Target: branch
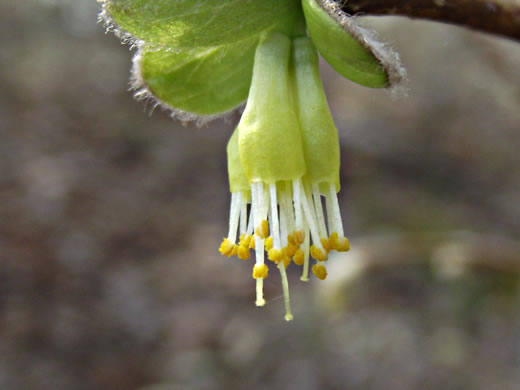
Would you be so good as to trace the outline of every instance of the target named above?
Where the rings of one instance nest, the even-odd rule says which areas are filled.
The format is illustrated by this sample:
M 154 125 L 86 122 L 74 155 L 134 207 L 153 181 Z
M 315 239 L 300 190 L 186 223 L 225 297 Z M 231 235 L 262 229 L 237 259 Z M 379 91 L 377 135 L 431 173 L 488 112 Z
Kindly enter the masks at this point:
M 346 0 L 341 7 L 344 12 L 351 15 L 398 15 L 413 18 L 419 18 L 458 25 L 520 41 L 520 0 L 393 0 Z

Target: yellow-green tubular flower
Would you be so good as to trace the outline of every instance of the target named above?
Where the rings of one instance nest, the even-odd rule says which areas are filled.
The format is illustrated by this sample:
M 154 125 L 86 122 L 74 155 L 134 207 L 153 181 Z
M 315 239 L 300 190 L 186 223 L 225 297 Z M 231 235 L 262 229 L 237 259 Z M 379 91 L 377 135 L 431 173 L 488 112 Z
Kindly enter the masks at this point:
M 310 40 L 304 36 L 293 41 L 294 84 L 296 105 L 302 133 L 304 152 L 307 168 L 304 180 L 305 184 L 305 195 L 304 208 L 310 208 L 305 213 L 313 244 L 310 248 L 311 255 L 319 261 L 324 261 L 327 257 L 323 256 L 317 244 L 321 243 L 326 251 L 332 250 L 345 251 L 349 249 L 348 239 L 344 236 L 343 227 L 336 193 L 340 190 L 339 178 L 340 154 L 337 130 L 330 112 L 323 89 L 319 71 L 318 55 Z M 314 274 L 322 280 L 326 277 L 326 268 L 320 264 L 315 264 L 312 269 Z M 308 268 L 308 254 L 309 248 L 308 241 L 304 244 L 305 254 L 305 261 L 302 280 L 307 280 Z M 328 226 L 326 225 L 321 196 L 325 196 Z
M 264 258 L 264 247 L 267 251 L 268 258 L 277 264 L 281 274 L 286 310 L 286 320 L 292 320 L 290 307 L 288 283 L 285 270 L 291 261 L 288 252 L 290 228 L 294 229 L 294 215 L 292 203 L 292 183 L 300 181 L 305 172 L 305 165 L 301 133 L 291 94 L 290 64 L 291 44 L 289 37 L 279 33 L 272 33 L 263 37 L 256 51 L 252 82 L 246 107 L 238 127 L 240 159 L 251 188 L 251 204 L 253 223 L 255 230 L 256 270 L 265 269 Z M 257 278 L 257 305 L 264 305 L 262 287 L 263 278 Z M 270 231 L 271 237 L 266 248 L 265 243 Z
M 264 306 L 263 279 L 269 275 L 265 257 L 277 265 L 281 275 L 287 321 L 292 319 L 286 269 L 292 261 L 298 265 L 304 265 L 302 280 L 307 281 L 310 255 L 320 262 L 327 260 L 330 249 L 348 250 L 348 240 L 344 237 L 336 194 L 339 189 L 339 147 L 337 131 L 332 119 L 321 84 L 316 51 L 307 38 L 297 38 L 292 45 L 288 37 L 279 33 L 272 33 L 263 37 L 256 51 L 252 82 L 246 107 L 240 122 L 229 142 L 227 150 L 231 198 L 229 232 L 218 251 L 229 257 L 235 255 L 244 260 L 250 258 L 250 249 L 255 249 L 256 259 L 252 275 L 256 279 L 257 305 Z M 318 279 L 325 279 L 327 271 L 319 262 L 311 268 Z M 326 197 L 328 229 L 320 196 Z
M 250 258 L 250 250 L 254 244 L 252 233 L 253 228 L 252 223 L 247 224 L 247 206 L 250 201 L 250 196 L 249 183 L 243 169 L 238 150 L 238 130 L 235 130 L 228 143 L 227 149 L 228 169 L 231 197 L 231 203 L 228 235 L 223 241 L 219 249 L 220 254 L 230 257 L 236 255 L 242 260 L 246 260 Z M 237 244 L 237 236 L 239 236 L 239 243 Z
M 246 107 L 238 126 L 239 134 L 239 151 L 244 170 L 251 183 L 263 182 L 267 184 L 273 184 L 281 180 L 292 180 L 303 176 L 305 168 L 299 124 L 292 100 L 290 89 L 289 67 L 291 42 L 287 36 L 279 33 L 273 33 L 264 37 L 256 50 L 252 82 Z

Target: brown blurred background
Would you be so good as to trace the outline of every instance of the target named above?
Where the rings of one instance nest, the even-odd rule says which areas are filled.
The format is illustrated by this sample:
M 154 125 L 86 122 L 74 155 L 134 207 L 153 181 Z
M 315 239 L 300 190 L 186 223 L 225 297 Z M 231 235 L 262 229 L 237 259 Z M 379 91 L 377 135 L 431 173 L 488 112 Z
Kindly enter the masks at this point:
M 199 128 L 183 125 L 134 101 L 126 88 L 132 54 L 96 22 L 98 5 L 94 0 L 1 0 L 0 15 L 0 390 L 103 390 L 130 389 L 179 390 L 248 389 L 299 390 L 520 389 L 520 297 L 518 290 L 520 219 L 520 44 L 454 27 L 396 18 L 366 20 L 400 52 L 409 72 L 409 96 L 395 100 L 387 92 L 364 89 L 340 78 L 324 64 L 323 73 L 331 106 L 342 138 L 342 210 L 353 251 L 329 260 L 329 280 L 300 283 L 298 268 L 289 268 L 295 322 L 284 323 L 280 282 L 274 271 L 266 283 L 267 307 L 255 308 L 251 264 L 218 256 L 217 247 L 227 231 L 228 205 L 225 144 L 238 117 Z

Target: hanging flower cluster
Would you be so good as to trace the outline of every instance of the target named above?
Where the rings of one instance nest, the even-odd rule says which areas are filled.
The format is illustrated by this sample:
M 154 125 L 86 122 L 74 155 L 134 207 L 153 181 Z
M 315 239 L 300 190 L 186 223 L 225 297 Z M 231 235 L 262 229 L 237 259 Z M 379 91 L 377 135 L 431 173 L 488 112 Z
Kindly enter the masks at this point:
M 232 197 L 228 235 L 223 241 L 219 250 L 224 255 L 247 260 L 252 250 L 256 253 L 252 274 L 257 284 L 257 306 L 265 305 L 262 289 L 263 280 L 268 274 L 267 260 L 275 264 L 280 272 L 285 301 L 287 321 L 292 318 L 286 269 L 292 263 L 303 267 L 301 280 L 307 281 L 311 256 L 315 261 L 311 271 L 320 279 L 325 279 L 328 274 L 324 265 L 330 250 L 347 251 L 350 245 L 344 234 L 336 193 L 339 189 L 339 168 L 340 162 L 338 136 L 323 91 L 319 73 L 317 53 L 308 37 L 300 37 L 293 40 L 282 34 L 270 33 L 263 38 L 256 50 L 251 87 L 247 105 L 238 126 L 228 144 L 228 167 Z M 327 225 L 321 198 L 325 198 Z
M 292 319 L 286 270 L 291 263 L 302 267 L 301 280 L 307 281 L 310 269 L 319 280 L 327 277 L 325 263 L 331 251 L 349 251 L 349 240 L 345 237 L 338 202 L 340 160 L 338 134 L 328 107 L 319 73 L 318 52 L 338 73 L 362 85 L 375 88 L 395 86 L 405 75 L 398 56 L 373 39 L 371 34 L 342 13 L 335 0 L 97 0 L 104 5 L 99 18 L 123 40 L 138 48 L 133 64 L 132 83 L 137 98 L 152 99 L 180 119 L 204 121 L 231 111 L 247 99 L 241 119 L 228 144 L 227 151 L 231 202 L 228 234 L 218 249 L 225 256 L 248 260 L 254 255 L 252 277 L 256 280 L 257 306 L 264 306 L 263 282 L 272 267 L 278 268 L 281 277 L 287 320 Z

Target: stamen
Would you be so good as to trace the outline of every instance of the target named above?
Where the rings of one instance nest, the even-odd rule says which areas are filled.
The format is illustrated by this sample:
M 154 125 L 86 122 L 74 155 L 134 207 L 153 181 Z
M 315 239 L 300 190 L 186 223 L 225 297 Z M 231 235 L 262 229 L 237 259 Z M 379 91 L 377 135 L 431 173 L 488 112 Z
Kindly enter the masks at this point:
M 285 313 L 285 320 L 290 322 L 293 318 L 291 311 L 290 299 L 288 279 L 287 278 L 284 262 L 281 262 L 278 267 L 280 271 L 283 293 L 284 297 Z
M 287 215 L 287 202 L 283 202 L 280 206 L 280 223 L 281 245 L 283 248 L 284 260 L 286 269 L 290 265 L 291 259 L 295 254 L 299 247 L 290 241 L 294 241 L 292 235 L 289 238 Z M 289 202 L 289 208 L 292 208 L 292 206 Z
M 303 218 L 301 202 L 301 196 L 300 187 L 295 179 L 292 183 L 293 183 L 293 207 L 288 206 L 294 211 L 294 228 L 290 230 L 293 232 L 290 234 L 289 241 L 295 247 L 301 252 L 301 249 L 298 249 L 304 241 L 305 233 L 304 231 L 306 224 Z M 300 263 L 300 265 L 304 263 L 304 254 L 300 255 L 294 259 L 296 264 Z
M 240 231 L 239 243 L 235 251 L 239 259 L 246 260 L 250 258 L 250 251 L 251 243 L 253 239 L 251 235 L 246 234 L 247 228 L 247 194 L 244 192 L 239 192 L 236 201 L 238 204 L 240 219 L 239 217 Z
M 277 249 L 281 248 L 280 236 L 279 221 L 278 216 L 277 197 L 276 184 L 270 184 L 270 200 L 271 224 L 271 234 L 273 237 L 273 247 Z
M 329 237 L 328 242 L 328 243 L 330 250 L 337 250 L 339 242 L 339 238 L 338 233 L 334 232 L 333 231 Z
M 287 228 L 289 234 L 294 233 L 295 229 L 295 218 L 293 205 L 291 199 L 291 187 L 289 182 L 285 182 L 281 194 L 281 207 L 283 207 L 284 212 L 286 220 Z
M 321 195 L 319 189 L 318 183 L 312 183 L 312 194 L 315 212 L 316 212 L 318 228 L 319 228 L 320 237 L 323 238 L 329 237 L 328 236 L 325 223 L 325 219 L 321 199 Z
M 256 306 L 261 307 L 265 305 L 267 303 L 266 302 L 263 296 L 263 279 L 256 279 L 256 298 L 257 296 L 255 303 Z
M 245 193 L 241 193 L 240 202 L 240 234 L 242 234 L 246 233 L 247 227 L 247 204 L 246 195 Z
M 320 248 L 316 245 L 311 245 L 310 249 L 310 253 L 312 257 L 319 261 L 324 261 L 328 259 L 328 255 L 324 248 Z
M 256 236 L 255 237 L 255 246 L 256 262 L 255 266 L 260 266 L 264 265 L 264 261 L 263 254 L 264 256 L 263 240 Z M 255 301 L 256 306 L 264 306 L 266 302 L 263 296 L 263 278 L 258 278 L 260 279 L 256 279 L 256 303 Z
M 291 257 L 285 252 L 287 251 L 282 250 L 283 255 L 282 260 L 283 264 L 284 264 L 286 270 L 290 265 L 291 261 Z
M 268 250 L 268 259 L 278 264 L 283 259 L 283 255 L 284 255 L 282 250 L 277 248 L 272 248 Z
M 288 243 L 287 246 L 284 247 L 286 252 L 287 256 L 291 257 L 295 256 L 295 255 L 299 249 L 300 250 L 298 246 L 297 246 L 292 243 Z
M 325 197 L 326 202 L 327 218 L 328 231 L 330 232 L 334 232 L 335 230 L 333 219 L 331 215 L 332 215 L 332 210 L 333 208 L 331 198 L 330 191 L 327 191 L 327 193 Z
M 280 205 L 280 243 L 283 248 L 287 247 L 287 246 L 289 242 L 289 223 L 287 215 L 288 212 L 287 207 L 287 202 L 282 201 Z M 289 204 L 289 208 L 293 208 L 291 204 Z M 284 198 L 282 195 L 282 199 Z
M 280 205 L 280 237 L 281 245 L 282 247 L 286 247 L 288 243 L 288 229 L 287 212 L 286 208 L 284 206 L 283 201 Z
M 265 249 L 268 251 L 273 248 L 273 238 L 274 237 L 270 236 L 265 240 L 264 246 L 265 244 Z
M 302 199 L 302 205 L 304 213 L 310 232 L 312 238 L 313 244 L 311 248 L 311 254 L 314 258 L 326 260 L 328 255 L 325 249 L 324 249 L 320 240 L 319 232 L 317 228 L 316 218 L 313 213 L 313 211 L 310 206 L 310 197 L 305 192 L 305 196 Z M 301 180 L 299 180 L 298 185 L 301 190 Z
M 299 245 L 303 244 L 305 237 L 305 231 L 303 230 L 297 230 L 299 231 L 295 231 L 292 236 L 295 245 Z
M 261 220 L 260 224 L 257 227 L 255 231 L 255 234 L 261 238 L 264 239 L 268 237 L 269 233 L 269 226 L 268 221 L 264 219 L 265 220 Z
M 254 220 L 253 215 L 253 207 L 251 207 L 249 214 L 249 216 L 246 233 L 249 235 L 252 235 L 253 233 Z
M 230 214 L 228 238 L 232 243 L 236 243 L 237 232 L 240 213 L 240 201 L 242 196 L 241 192 L 232 193 L 231 199 Z
M 291 312 L 289 288 L 286 272 L 286 256 L 290 262 L 290 260 L 281 249 L 282 244 L 280 236 L 280 222 L 278 216 L 277 191 L 276 184 L 270 184 L 270 198 L 271 230 L 271 234 L 273 238 L 273 248 L 269 250 L 268 255 L 270 259 L 278 263 L 281 279 L 284 298 L 285 310 L 285 320 L 289 321 L 293 319 L 293 316 Z
M 301 197 L 302 191 L 302 186 L 301 181 L 299 178 L 296 182 L 296 186 L 299 197 L 301 208 L 305 217 L 307 224 L 310 228 L 313 240 L 314 241 L 319 242 L 319 234 L 316 225 L 314 216 L 312 212 L 305 194 Z M 301 226 L 303 227 L 303 222 Z
M 237 253 L 238 246 L 232 242 L 227 238 L 224 238 L 224 239 L 219 248 L 219 252 L 223 255 L 229 257 L 236 255 Z
M 303 250 L 299 248 L 293 256 L 293 262 L 297 265 L 304 265 L 304 252 Z
M 246 260 L 250 258 L 250 254 L 249 241 L 247 245 L 238 245 L 237 254 L 238 258 L 242 260 Z
M 337 241 L 337 243 L 335 249 L 336 250 L 340 252 L 345 252 L 350 250 L 350 245 L 349 241 L 347 237 L 339 237 Z
M 329 239 L 327 238 L 321 238 L 320 241 L 322 245 L 325 250 L 325 251 L 329 252 L 331 250 L 330 245 Z
M 266 264 L 258 265 L 255 264 L 253 268 L 252 277 L 255 279 L 265 279 L 268 275 L 268 268 Z
M 268 212 L 269 208 L 269 191 L 265 191 L 265 186 L 261 183 L 259 183 L 259 192 L 260 194 L 262 219 L 267 219 Z
M 324 280 L 327 276 L 327 272 L 326 267 L 320 264 L 316 264 L 312 266 L 312 271 L 315 275 L 315 276 L 321 280 Z
M 261 221 L 266 219 L 264 215 L 263 183 L 251 183 L 251 189 L 252 203 L 253 225 L 259 225 Z M 254 235 L 256 259 L 256 266 L 260 266 L 264 265 L 264 240 L 256 234 Z M 265 306 L 265 300 L 263 296 L 263 279 L 261 278 L 256 279 L 256 306 Z
M 300 179 L 292 180 L 293 188 L 293 200 L 295 216 L 295 229 L 298 231 L 304 231 L 304 223 L 302 211 L 301 192 Z
M 331 235 L 329 239 L 330 248 L 338 251 L 348 251 L 350 248 L 350 244 L 348 239 L 344 235 L 343 227 L 336 190 L 334 183 L 330 183 L 328 191 L 327 202 L 327 208 L 329 223 L 329 230 L 331 231 Z M 335 236 L 334 233 L 338 233 Z
M 341 216 L 339 205 L 337 197 L 336 188 L 334 183 L 330 183 L 329 188 L 328 199 L 331 207 L 327 209 L 328 213 L 329 223 L 332 227 L 331 233 L 336 231 L 340 237 L 344 236 L 343 226 Z
M 273 242 L 272 248 L 268 250 L 268 258 L 275 263 L 279 263 L 283 258 L 283 253 L 281 249 L 280 235 L 278 215 L 277 197 L 276 188 L 276 184 L 270 184 L 270 214 L 271 230 L 272 244 Z
M 304 250 L 303 248 L 304 256 L 304 262 L 302 274 L 300 280 L 306 282 L 308 281 L 309 265 L 309 259 L 310 255 L 309 251 L 310 243 L 310 236 L 308 227 L 306 224 L 305 229 L 305 236 L 303 244 Z

